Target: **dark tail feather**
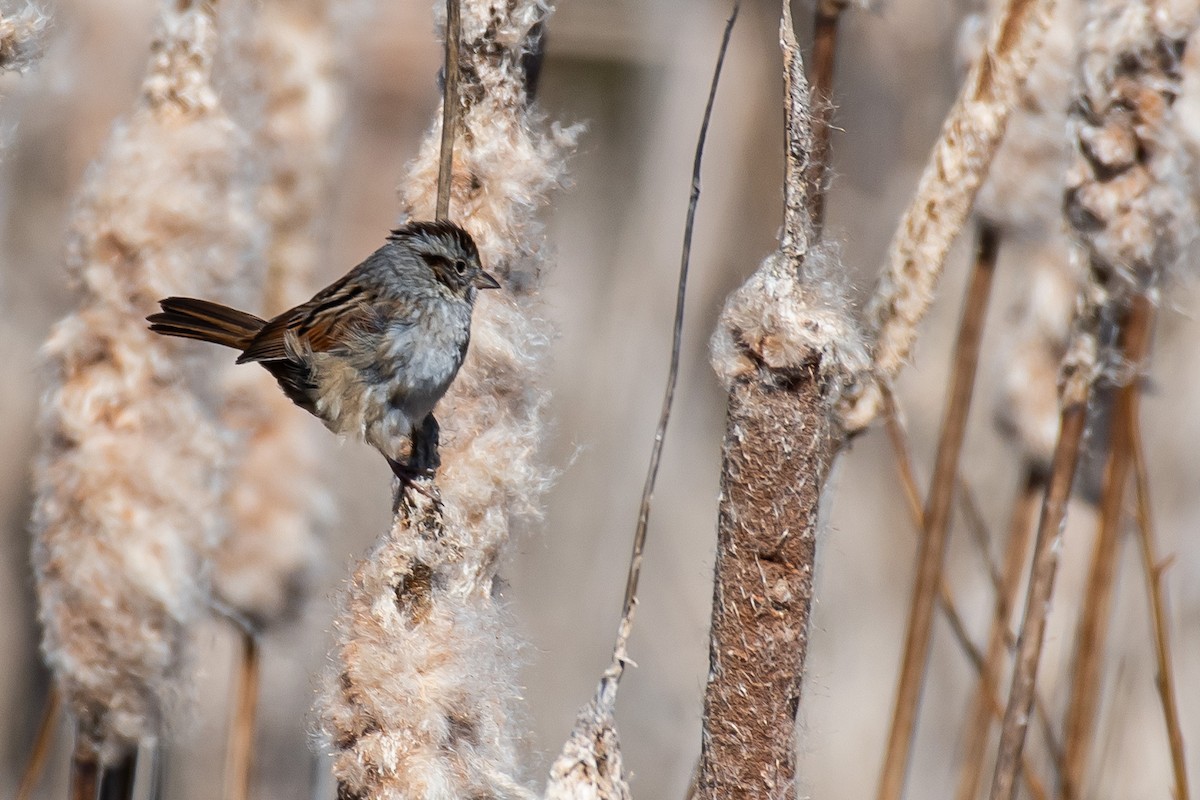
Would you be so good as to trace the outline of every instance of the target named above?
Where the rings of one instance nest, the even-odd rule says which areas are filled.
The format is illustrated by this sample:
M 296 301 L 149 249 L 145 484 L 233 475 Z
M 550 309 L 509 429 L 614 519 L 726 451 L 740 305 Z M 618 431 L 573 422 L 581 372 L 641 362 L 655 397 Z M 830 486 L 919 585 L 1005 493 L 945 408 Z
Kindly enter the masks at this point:
M 244 351 L 266 323 L 263 319 L 248 313 L 205 300 L 181 297 L 170 297 L 160 301 L 162 312 L 147 317 L 151 330 L 164 335 L 195 339 L 214 343 Z

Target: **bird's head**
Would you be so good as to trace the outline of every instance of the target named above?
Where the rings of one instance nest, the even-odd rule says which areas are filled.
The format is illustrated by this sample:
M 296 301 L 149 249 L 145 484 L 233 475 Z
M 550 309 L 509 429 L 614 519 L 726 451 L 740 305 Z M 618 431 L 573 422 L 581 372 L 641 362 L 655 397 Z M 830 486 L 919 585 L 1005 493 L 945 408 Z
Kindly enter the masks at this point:
M 469 234 L 456 224 L 446 221 L 423 221 L 410 223 L 392 231 L 388 237 L 390 241 L 404 246 L 428 266 L 437 281 L 443 285 L 454 296 L 473 301 L 478 289 L 500 289 L 500 283 L 482 267 L 477 247 Z

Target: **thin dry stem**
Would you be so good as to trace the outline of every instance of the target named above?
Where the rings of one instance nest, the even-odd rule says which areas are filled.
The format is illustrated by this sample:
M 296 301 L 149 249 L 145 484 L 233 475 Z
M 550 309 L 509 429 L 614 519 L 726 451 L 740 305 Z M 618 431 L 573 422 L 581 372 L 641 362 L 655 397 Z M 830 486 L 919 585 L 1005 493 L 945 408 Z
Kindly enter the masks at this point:
M 813 102 L 813 149 L 808 169 L 810 215 L 815 237 L 820 238 L 824 226 L 828 175 L 831 152 L 830 145 L 834 70 L 836 59 L 839 20 L 847 4 L 846 0 L 818 0 L 814 13 L 811 78 Z
M 700 194 L 701 169 L 704 147 L 723 65 L 740 7 L 740 0 L 736 0 L 725 25 L 696 146 L 677 290 L 670 363 L 663 403 L 641 500 L 629 566 L 621 619 L 611 662 L 601 679 L 592 700 L 579 714 L 570 736 L 552 767 L 545 795 L 546 800 L 628 800 L 630 794 L 624 771 L 614 716 L 617 693 L 628 657 L 627 646 L 637 605 L 637 594 L 653 494 L 679 371 L 686 292 L 695 217 Z
M 984 756 L 993 718 L 1001 719 L 1003 711 L 995 712 L 998 689 L 1008 648 L 1006 643 L 1015 599 L 1023 572 L 1034 523 L 1033 515 L 1044 488 L 1041 472 L 1027 466 L 1022 487 L 1016 497 L 1011 517 L 1000 589 L 996 597 L 985 659 L 969 713 L 962 759 L 962 768 L 957 795 L 958 800 L 973 800 L 976 796 L 984 766 Z M 1023 775 L 1028 778 L 1031 771 L 1027 763 L 1023 768 Z
M 1118 389 L 1111 416 L 1110 448 L 1100 509 L 1100 526 L 1095 540 L 1082 610 L 1077 629 L 1070 698 L 1065 716 L 1063 774 L 1061 796 L 1067 800 L 1076 800 L 1084 795 L 1088 761 L 1092 749 L 1103 680 L 1103 660 L 1110 618 L 1110 610 L 1121 548 L 1120 541 L 1131 460 L 1132 429 L 1128 421 L 1141 385 L 1135 380 Z M 1139 295 L 1121 322 L 1119 347 L 1123 358 L 1138 374 L 1149 350 L 1154 314 L 1153 304 L 1143 295 Z
M 928 500 L 922 517 L 924 524 L 917 557 L 918 565 L 891 728 L 877 796 L 880 800 L 897 800 L 902 794 L 916 721 L 917 709 L 927 666 L 936 592 L 941 581 L 959 458 L 963 442 L 986 313 L 999 243 L 997 229 L 983 224 L 979 232 L 978 250 L 963 310 L 955 351 L 953 372 Z
M 100 768 L 93 745 L 85 737 L 77 736 L 70 767 L 69 787 L 68 792 L 70 800 L 96 800 L 99 786 Z
M 440 149 L 436 201 L 435 220 L 449 220 L 450 189 L 453 170 L 454 152 L 460 109 L 460 85 L 461 69 L 459 51 L 461 44 L 461 12 L 459 0 L 446 0 L 446 14 L 444 44 L 444 81 Z
M 115 763 L 103 765 L 98 794 L 98 800 L 133 800 L 138 757 L 138 750 L 132 750 Z
M 687 281 L 689 270 L 692 239 L 696 212 L 701 190 L 701 168 L 704 148 L 719 81 L 733 28 L 740 10 L 740 0 L 735 0 L 731 13 L 726 22 L 711 83 L 695 152 L 677 288 L 670 361 L 666 388 L 659 420 L 655 433 L 651 456 L 640 504 L 623 604 L 622 619 L 631 619 L 634 609 L 653 495 L 679 372 Z
M 258 642 L 255 633 L 244 629 L 239 637 L 241 646 L 236 685 L 236 697 L 227 740 L 227 748 L 225 786 L 225 800 L 248 800 L 254 758 L 254 737 L 259 689 L 261 662 Z
M 1163 585 L 1164 564 L 1159 560 L 1151 507 L 1149 483 L 1140 425 L 1140 395 L 1134 394 L 1128 411 L 1127 424 L 1131 425 L 1130 447 L 1134 464 L 1138 536 L 1152 615 L 1157 666 L 1156 684 L 1160 697 L 1168 738 L 1175 785 L 1174 800 L 1190 800 L 1185 749 L 1176 691 L 1170 637 L 1170 626 Z
M 51 683 L 43 703 L 42 713 L 14 800 L 31 800 L 42 774 L 52 744 L 61 706 L 61 697 L 56 686 Z
M 975 62 L 946 121 L 921 180 L 889 247 L 888 263 L 867 308 L 868 319 L 875 332 L 874 353 L 875 382 L 866 383 L 840 407 L 844 426 L 850 433 L 864 428 L 883 410 L 880 382 L 891 383 L 910 356 L 918 325 L 930 306 L 948 251 L 964 225 L 972 203 L 1003 134 L 1007 120 L 1019 100 L 1021 88 L 1031 68 L 1055 4 L 1054 0 L 1008 0 L 979 59 Z
M 1050 601 L 1053 591 L 1067 506 L 1087 417 L 1087 402 L 1091 380 L 1082 380 L 1065 392 L 1060 431 L 1040 516 L 1031 572 L 1007 707 L 1003 718 L 998 752 L 990 795 L 991 800 L 1014 800 L 1016 775 L 1020 767 L 1026 734 L 1036 692 L 1036 681 Z

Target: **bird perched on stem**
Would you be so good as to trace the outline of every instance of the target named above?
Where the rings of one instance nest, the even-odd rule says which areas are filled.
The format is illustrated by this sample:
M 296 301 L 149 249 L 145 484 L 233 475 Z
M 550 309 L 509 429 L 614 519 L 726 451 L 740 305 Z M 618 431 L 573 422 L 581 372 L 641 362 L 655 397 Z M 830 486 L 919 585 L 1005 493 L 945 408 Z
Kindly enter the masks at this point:
M 359 436 L 384 454 L 397 477 L 405 481 L 436 470 L 438 425 L 431 411 L 447 390 L 462 363 L 468 348 L 472 310 L 478 290 L 501 286 L 481 265 L 476 245 L 466 231 L 451 222 L 413 222 L 393 231 L 380 249 L 308 301 L 267 320 L 210 301 L 173 296 L 160 301 L 162 312 L 149 316 L 150 329 L 161 334 L 216 343 L 241 351 L 236 363 L 257 362 L 270 372 L 294 403 L 318 417 L 334 433 Z M 408 459 L 404 460 L 404 442 L 412 441 Z

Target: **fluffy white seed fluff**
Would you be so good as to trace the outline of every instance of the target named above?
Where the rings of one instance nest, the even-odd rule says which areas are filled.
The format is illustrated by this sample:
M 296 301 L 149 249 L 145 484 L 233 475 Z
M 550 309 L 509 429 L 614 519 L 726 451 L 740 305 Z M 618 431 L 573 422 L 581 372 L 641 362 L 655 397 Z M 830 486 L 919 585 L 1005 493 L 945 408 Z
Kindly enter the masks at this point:
M 226 446 L 206 407 L 191 389 L 208 383 L 203 362 L 185 360 L 175 344 L 148 331 L 144 319 L 161 296 L 183 293 L 221 297 L 237 277 L 250 228 L 238 161 L 239 136 L 216 104 L 209 77 L 216 36 L 210 7 L 171 2 L 164 4 L 141 101 L 129 119 L 115 130 L 105 151 L 89 175 L 73 221 L 66 266 L 81 292 L 78 309 L 56 325 L 44 349 L 50 382 L 40 421 L 41 445 L 35 468 L 34 553 L 44 653 L 83 736 L 103 762 L 114 760 L 160 730 L 165 712 L 185 686 L 182 646 L 186 627 L 206 606 L 206 563 L 222 532 L 214 500 Z
M 14 4 L 6 3 L 0 10 L 0 70 L 21 71 L 27 69 L 40 58 L 43 50 L 45 33 L 51 19 L 41 8 L 31 3 L 26 3 L 20 8 L 12 8 Z
M 495 592 L 498 563 L 514 525 L 536 518 L 551 473 L 537 461 L 547 394 L 540 381 L 549 341 L 547 324 L 537 314 L 537 293 L 544 262 L 541 228 L 534 216 L 563 175 L 563 156 L 576 134 L 547 124 L 527 106 L 521 57 L 532 27 L 550 11 L 546 3 L 518 0 L 501 5 L 482 0 L 464 0 L 462 118 L 456 144 L 450 218 L 468 229 L 478 244 L 484 266 L 501 280 L 503 290 L 483 294 L 475 308 L 470 351 L 456 381 L 436 410 L 442 429 L 441 514 L 423 507 L 427 499 L 410 493 L 392 528 L 355 571 L 338 620 L 334 664 L 320 703 L 322 726 L 334 754 L 334 772 L 344 796 L 389 800 L 393 798 L 530 797 L 518 758 L 524 735 L 516 647 Z M 440 112 L 402 191 L 404 216 L 418 219 L 433 217 L 440 124 Z
M 261 126 L 255 133 L 257 156 L 264 161 L 265 180 L 258 194 L 258 209 L 268 228 L 265 279 L 260 303 L 269 315 L 307 300 L 316 288 L 314 276 L 321 256 L 323 222 L 336 149 L 333 145 L 341 109 L 335 53 L 333 3 L 272 0 L 259 6 L 246 51 L 256 68 L 255 80 L 262 99 Z M 314 581 L 323 549 L 314 529 L 315 518 L 328 503 L 316 477 L 317 460 L 312 421 L 296 411 L 271 378 L 260 371 L 243 368 L 230 372 L 223 422 L 239 436 L 225 501 L 230 534 L 216 555 L 213 584 L 223 603 L 260 628 L 295 614 Z

